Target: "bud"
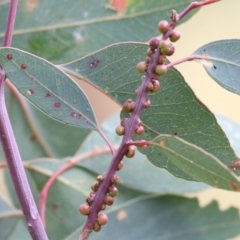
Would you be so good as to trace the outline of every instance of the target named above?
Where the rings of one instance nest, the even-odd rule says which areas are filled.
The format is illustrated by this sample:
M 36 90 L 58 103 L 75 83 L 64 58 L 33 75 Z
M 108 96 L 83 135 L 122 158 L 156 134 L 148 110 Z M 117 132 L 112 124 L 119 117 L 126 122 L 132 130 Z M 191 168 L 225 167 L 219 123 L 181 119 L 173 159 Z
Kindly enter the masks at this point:
M 103 175 L 98 175 L 97 178 L 96 178 L 99 183 L 101 183 L 103 181 L 104 177 Z
M 170 36 L 169 38 L 171 42 L 175 42 L 179 40 L 181 36 L 180 32 L 176 30 L 174 30 Z
M 100 184 L 99 182 L 95 182 L 91 185 L 91 189 L 95 192 L 97 191 Z
M 120 181 L 120 177 L 119 176 L 115 174 L 112 180 L 113 185 L 114 184 L 116 184 Z
M 159 44 L 159 39 L 155 37 L 151 39 L 150 39 L 149 43 L 149 47 L 152 49 L 157 49 Z
M 109 191 L 108 192 L 109 196 L 114 197 L 118 195 L 118 189 L 114 186 L 113 185 L 109 187 Z
M 124 127 L 120 125 L 116 127 L 118 128 L 115 129 L 116 134 L 120 136 L 124 135 Z
M 101 230 L 101 226 L 97 223 L 95 223 L 93 227 L 93 229 L 95 232 L 99 232 Z
M 167 68 L 166 65 L 157 65 L 155 71 L 158 75 L 162 76 L 163 75 L 167 72 Z
M 127 151 L 125 155 L 126 157 L 130 158 L 134 157 L 135 153 L 135 146 L 131 145 L 132 146 L 129 146 Z
M 158 64 L 164 64 L 166 60 L 166 56 L 162 54 L 159 56 Z
M 83 215 L 88 215 L 90 211 L 90 206 L 86 203 L 82 204 L 79 206 L 79 212 Z
M 122 160 L 118 165 L 117 171 L 121 170 L 122 169 L 124 164 Z
M 104 203 L 109 206 L 111 206 L 114 202 L 114 198 L 111 196 L 107 195 L 104 200 Z
M 132 99 L 128 99 L 123 105 L 123 110 L 128 113 L 132 112 L 134 107 L 134 101 Z
M 150 48 L 147 50 L 147 56 L 150 57 L 154 54 L 155 50 Z
M 108 222 L 108 218 L 106 214 L 99 214 L 97 219 L 97 223 L 100 225 L 104 225 Z
M 146 63 L 147 62 L 141 61 L 143 62 L 140 62 L 137 64 L 137 68 L 138 72 L 143 73 L 146 71 L 146 66 L 147 68 Z
M 140 127 L 139 125 L 135 131 L 135 134 L 140 135 L 142 135 L 144 132 L 144 128 L 141 124 Z
M 170 29 L 170 25 L 169 24 L 166 20 L 163 20 L 158 23 L 158 28 L 160 32 L 164 34 L 165 33 Z
M 145 108 L 149 108 L 151 105 L 151 101 L 148 99 L 146 99 L 145 106 Z

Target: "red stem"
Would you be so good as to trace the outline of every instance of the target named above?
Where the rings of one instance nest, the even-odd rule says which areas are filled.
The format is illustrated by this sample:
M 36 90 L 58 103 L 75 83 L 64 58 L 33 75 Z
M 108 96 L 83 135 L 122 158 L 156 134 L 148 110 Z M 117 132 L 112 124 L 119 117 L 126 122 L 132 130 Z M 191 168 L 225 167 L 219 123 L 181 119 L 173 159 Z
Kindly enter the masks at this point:
M 28 182 L 24 169 L 18 147 L 15 139 L 10 121 L 6 107 L 4 93 L 4 83 L 6 76 L 0 65 L 0 137 L 2 146 L 9 169 L 12 180 L 26 220 L 29 231 L 33 240 L 48 240 L 47 236 L 42 223 L 33 197 Z M 18 4 L 18 0 L 11 0 L 10 3 L 7 21 L 6 26 L 5 34 L 3 42 L 3 46 L 7 47 L 11 46 L 13 32 Z
M 40 216 L 44 225 L 45 225 L 45 221 L 46 203 L 49 191 L 51 187 L 55 181 L 60 175 L 66 171 L 71 168 L 79 162 L 85 159 L 89 158 L 93 158 L 96 156 L 114 151 L 118 148 L 114 147 L 111 147 L 111 149 L 107 148 L 102 149 L 98 150 L 97 149 L 79 156 L 75 157 L 70 160 L 65 164 L 58 169 L 48 180 L 45 184 L 40 194 L 39 199 Z
M 125 133 L 123 137 L 122 142 L 118 150 L 115 154 L 112 159 L 111 164 L 105 176 L 103 181 L 100 185 L 91 204 L 90 211 L 86 222 L 79 237 L 79 240 L 87 240 L 90 234 L 97 219 L 98 214 L 101 209 L 104 199 L 112 182 L 111 182 L 114 176 L 118 166 L 125 154 L 128 149 L 128 146 L 132 144 L 131 138 L 133 134 L 139 123 L 139 119 L 140 113 L 144 108 L 147 97 L 148 91 L 146 90 L 148 85 L 154 77 L 155 73 L 154 72 L 156 66 L 160 55 L 160 51 L 156 51 L 150 58 L 150 61 L 146 73 L 146 75 L 141 85 L 138 89 L 137 99 L 136 100 L 133 111 L 129 118 L 128 118 L 124 129 Z M 219 1 L 217 0 L 204 0 L 206 1 L 192 3 L 184 10 L 179 14 L 172 12 L 177 15 L 175 15 L 175 20 L 171 23 L 169 31 L 162 36 L 162 40 L 167 39 L 171 34 L 177 23 L 190 11 L 195 8 L 212 3 Z

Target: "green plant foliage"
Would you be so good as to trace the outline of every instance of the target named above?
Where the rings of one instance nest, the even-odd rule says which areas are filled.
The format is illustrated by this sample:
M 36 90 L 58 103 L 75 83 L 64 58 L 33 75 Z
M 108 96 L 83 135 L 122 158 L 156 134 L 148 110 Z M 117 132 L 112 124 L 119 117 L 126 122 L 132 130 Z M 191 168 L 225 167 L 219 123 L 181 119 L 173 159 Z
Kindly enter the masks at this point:
M 141 196 L 126 202 L 111 210 L 108 215 L 109 217 L 109 222 L 107 226 L 102 228 L 101 232 L 94 234 L 93 232 L 88 240 L 107 239 L 125 240 L 134 239 L 161 240 L 177 239 L 182 240 L 225 240 L 240 234 L 239 225 L 239 217 L 237 209 L 231 208 L 223 212 L 219 210 L 215 201 L 203 208 L 200 208 L 196 199 L 188 199 L 183 197 L 169 196 L 147 196 Z M 76 233 L 64 239 L 65 240 L 76 240 L 79 232 L 77 230 Z
M 209 76 L 214 79 L 217 83 L 226 89 L 236 94 L 240 94 L 240 83 L 239 79 L 240 71 L 239 57 L 240 47 L 240 39 L 230 39 L 226 40 L 221 40 L 209 43 L 201 47 L 192 54 L 201 58 L 200 63 L 202 63 Z
M 19 4 L 12 46 L 18 48 L 22 49 L 55 62 L 64 62 L 72 60 L 90 53 L 108 45 L 113 43 L 127 41 L 148 41 L 153 35 L 159 35 L 157 24 L 160 19 L 168 19 L 172 8 L 179 12 L 192 0 L 168 0 L 167 2 L 164 0 L 133 0 L 127 1 L 123 0 L 117 8 L 118 9 L 111 8 L 110 0 L 94 0 L 88 1 L 70 0 L 66 1 L 60 0 L 44 0 L 38 1 L 20 0 Z M 0 42 L 4 34 L 5 26 L 5 21 L 8 10 L 8 2 L 0 5 Z M 182 22 L 190 18 L 196 11 L 191 11 Z
M 177 167 L 185 172 L 191 177 L 197 181 L 204 182 L 215 187 L 224 189 L 228 190 L 239 191 L 240 187 L 240 184 L 236 176 L 223 164 L 214 156 L 206 152 L 202 149 L 183 140 L 175 136 L 167 135 L 161 135 L 155 139 L 151 142 L 149 142 L 150 145 L 147 156 L 149 160 L 153 162 L 154 165 L 161 165 L 161 158 L 158 158 L 155 156 L 159 155 L 159 151 L 163 154 Z M 175 171 L 178 171 L 178 169 L 172 169 L 168 168 L 175 176 Z M 158 160 L 156 163 L 156 158 Z
M 179 72 L 173 68 L 168 71 L 161 79 L 161 88 L 159 92 L 154 94 L 148 94 L 151 101 L 151 107 L 141 113 L 141 120 L 145 128 L 145 133 L 137 139 L 144 139 L 150 141 L 157 137 L 160 134 L 176 135 L 190 143 L 198 146 L 217 157 L 223 163 L 228 166 L 237 158 L 224 133 L 218 124 L 214 116 L 202 102 L 196 97 Z M 123 44 L 117 44 L 101 50 L 81 59 L 59 66 L 63 70 L 68 74 L 77 78 L 88 82 L 93 85 L 106 94 L 116 102 L 121 105 L 128 99 L 135 99 L 135 90 L 139 86 L 141 76 L 135 69 L 138 62 L 145 58 L 146 45 L 135 43 L 125 43 Z M 159 155 L 155 155 L 156 159 L 151 162 L 156 162 L 161 158 L 162 164 L 157 167 L 163 167 L 167 169 L 175 169 L 175 176 L 190 180 L 195 180 L 175 165 L 163 154 L 159 150 Z M 93 67 L 89 67 L 88 63 L 93 60 L 99 61 L 97 66 Z M 140 150 L 140 151 L 147 155 L 147 150 Z
M 164 169 L 157 168 L 148 162 L 145 156 L 137 151 L 133 159 L 124 158 L 124 166 L 122 170 L 117 173 L 120 177 L 120 184 L 129 188 L 148 193 L 165 194 L 182 194 L 186 193 L 199 191 L 204 189 L 209 186 L 205 184 L 188 181 L 182 179 L 178 179 Z M 79 163 L 79 166 L 83 166 L 96 175 L 101 174 L 106 171 L 110 163 L 111 159 L 111 154 L 106 153 L 94 157 L 94 159 L 90 158 L 84 160 Z M 101 137 L 98 133 L 94 131 L 88 136 L 75 156 L 80 156 L 81 154 L 89 152 L 96 148 L 97 149 L 101 149 L 107 147 L 106 143 L 102 141 Z M 118 113 L 106 121 L 101 125 L 101 128 L 104 132 L 106 136 L 110 141 L 113 146 L 119 146 L 121 141 L 121 137 L 117 136 L 114 131 L 114 129 L 119 121 L 119 113 Z
M 49 116 L 61 122 L 69 125 L 91 129 L 98 129 L 97 123 L 93 111 L 87 98 L 75 82 L 63 72 L 50 63 L 45 60 L 20 50 L 9 48 L 0 48 L 0 64 L 3 68 L 8 78 L 27 99 L 43 112 Z

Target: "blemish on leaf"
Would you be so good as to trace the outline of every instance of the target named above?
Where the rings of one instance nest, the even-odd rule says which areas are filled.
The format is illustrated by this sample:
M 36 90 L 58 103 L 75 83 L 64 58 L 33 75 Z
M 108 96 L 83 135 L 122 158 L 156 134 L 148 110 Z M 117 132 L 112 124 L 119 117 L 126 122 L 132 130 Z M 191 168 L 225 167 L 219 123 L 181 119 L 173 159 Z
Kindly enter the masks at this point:
M 126 8 L 128 1 L 129 0 L 110 0 L 110 1 L 106 6 L 106 8 L 108 8 L 117 12 L 118 13 L 123 12 Z
M 218 69 L 217 68 L 214 64 L 214 67 L 213 65 L 214 69 Z
M 100 61 L 100 60 L 97 59 L 89 63 L 89 66 L 92 68 L 96 68 L 98 65 Z
M 61 107 L 61 103 L 59 102 L 55 102 L 54 105 L 55 108 L 60 108 Z
M 202 58 L 196 59 L 194 61 L 198 62 L 204 66 L 205 67 L 210 67 L 210 68 L 214 66 L 214 65 L 209 59 L 208 60 L 209 56 L 205 50 L 204 51 L 203 55 L 202 53 Z
M 37 139 L 36 133 L 35 135 L 34 133 L 30 135 L 29 140 L 32 142 L 36 141 Z
M 165 147 L 165 140 L 163 139 L 161 140 L 160 140 L 159 144 L 161 147 Z
M 120 210 L 119 210 L 117 214 L 117 219 L 118 221 L 122 221 L 126 219 L 127 218 L 127 214 L 126 210 L 122 210 L 124 209 Z
M 52 96 L 51 93 L 47 92 L 45 95 L 45 97 L 49 98 L 50 97 Z
M 8 60 L 12 60 L 13 58 L 12 54 L 7 54 L 7 56 L 6 56 Z
M 25 64 L 21 64 L 21 66 L 20 66 L 22 70 L 26 70 L 27 69 L 27 65 Z
M 240 159 L 233 161 L 229 167 L 233 169 L 234 170 L 240 170 Z
M 34 94 L 35 90 L 34 92 L 34 89 L 29 89 L 28 88 L 27 93 L 30 95 Z
M 30 80 L 33 81 L 35 81 L 35 78 L 32 76 L 30 76 Z
M 238 191 L 239 189 L 238 188 L 238 184 L 236 182 L 232 181 L 231 180 L 230 184 L 232 188 L 234 191 Z
M 74 117 L 78 119 L 81 119 L 82 117 L 82 115 L 74 111 L 69 114 L 71 115 L 69 116 Z
M 56 203 L 52 203 L 51 206 L 53 210 L 58 210 L 59 208 L 59 204 Z
M 215 177 L 214 176 L 213 180 L 216 185 L 218 182 L 217 178 Z
M 208 108 L 201 100 L 197 98 L 198 103 L 204 107 L 208 109 Z

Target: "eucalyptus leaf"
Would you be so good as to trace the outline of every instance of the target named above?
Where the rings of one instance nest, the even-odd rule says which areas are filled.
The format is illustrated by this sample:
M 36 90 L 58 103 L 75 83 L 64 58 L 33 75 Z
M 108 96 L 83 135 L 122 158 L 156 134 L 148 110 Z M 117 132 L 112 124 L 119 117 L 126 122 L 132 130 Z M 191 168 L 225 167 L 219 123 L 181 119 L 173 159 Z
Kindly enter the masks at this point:
M 240 93 L 240 82 L 239 78 L 240 74 L 240 39 L 228 39 L 224 40 L 220 40 L 209 43 L 201 47 L 192 54 L 200 58 L 200 63 L 202 63 L 206 71 L 209 75 L 212 78 L 220 85 L 226 89 L 230 91 L 239 95 Z
M 172 9 L 174 9 L 178 12 L 182 11 L 192 0 L 183 0 L 179 1 L 175 0 L 140 0 L 123 1 L 100 0 L 83 1 L 75 0 L 44 0 L 38 1 L 20 0 L 18 10 L 12 46 L 27 51 L 55 62 L 66 62 L 80 57 L 113 43 L 127 41 L 139 41 L 146 42 L 152 37 L 160 34 L 157 25 L 159 21 L 164 19 L 169 20 L 169 16 Z M 8 11 L 8 4 L 0 4 L 0 39 L 1 43 L 4 35 L 5 27 L 5 21 Z M 196 13 L 197 10 L 189 12 L 182 22 L 187 20 Z
M 20 99 L 16 92 L 12 92 L 6 85 L 5 90 L 5 96 L 7 108 L 10 119 L 21 156 L 24 161 L 42 157 L 57 157 L 61 158 L 74 155 L 79 146 L 89 133 L 90 129 L 78 128 L 74 127 L 58 122 L 44 114 L 23 98 Z M 0 156 L 1 161 L 5 161 L 5 157 L 0 147 Z
M 124 166 L 122 170 L 117 173 L 120 177 L 120 184 L 127 187 L 143 192 L 149 193 L 166 194 L 180 194 L 198 191 L 200 191 L 208 187 L 207 185 L 199 182 L 192 182 L 181 179 L 178 179 L 164 169 L 157 168 L 153 165 L 149 163 L 144 155 L 136 151 L 135 157 L 131 159 L 127 158 L 124 159 Z M 95 156 L 94 159 L 90 158 L 84 160 L 79 163 L 79 166 L 83 166 L 96 175 L 101 174 L 107 171 L 109 165 L 112 157 L 110 153 L 106 154 L 108 153 Z M 76 156 L 80 156 L 84 153 L 90 152 L 94 149 L 102 149 L 107 147 L 106 143 L 101 140 L 101 136 L 96 132 L 92 132 L 85 140 L 76 154 Z M 101 128 L 113 146 L 119 146 L 122 138 L 115 134 L 115 128 L 119 120 L 119 112 L 107 120 L 101 125 Z
M 228 167 L 221 163 L 221 161 L 212 155 L 202 149 L 179 138 L 175 136 L 164 135 L 160 135 L 151 142 L 149 142 L 150 147 L 149 148 L 147 157 L 151 160 L 149 161 L 159 161 L 160 163 L 152 163 L 156 165 L 161 165 L 161 159 L 155 160 L 158 158 L 152 155 L 159 155 L 158 151 L 166 156 L 169 160 L 171 162 L 180 169 L 185 172 L 194 179 L 201 182 L 204 182 L 215 187 L 224 189 L 226 190 L 239 191 L 240 187 L 240 183 L 234 173 L 231 172 Z M 174 174 L 175 174 L 174 170 L 178 171 L 174 169 L 168 169 Z
M 239 219 L 238 210 L 234 208 L 229 209 L 224 211 L 220 211 L 215 201 L 203 208 L 200 207 L 196 199 L 188 199 L 183 197 L 169 196 L 142 196 L 126 202 L 113 209 L 111 209 L 108 215 L 109 219 L 107 226 L 102 228 L 100 232 L 91 234 L 89 240 L 108 239 L 125 240 L 134 239 L 157 240 L 187 240 L 225 240 L 229 238 L 234 237 L 240 233 L 239 224 Z M 79 230 L 75 230 L 77 231 L 64 239 L 65 240 L 76 240 L 79 234 Z
M 135 136 L 134 139 L 144 139 L 150 141 L 162 134 L 176 135 L 188 142 L 193 144 L 214 155 L 223 163 L 228 166 L 238 158 L 231 147 L 225 134 L 218 124 L 214 116 L 208 109 L 195 95 L 182 76 L 175 68 L 169 70 L 161 79 L 161 88 L 159 92 L 154 94 L 148 94 L 151 101 L 151 107 L 142 111 L 140 116 L 146 132 L 141 136 Z M 136 43 L 124 43 L 110 46 L 78 60 L 59 66 L 63 70 L 67 73 L 81 80 L 88 82 L 106 94 L 121 106 L 127 99 L 135 99 L 135 91 L 140 84 L 141 75 L 136 70 L 136 64 L 144 59 L 147 45 Z M 189 180 L 196 180 L 180 169 L 174 164 L 163 154 L 159 152 L 159 155 L 152 155 L 151 161 L 155 163 L 159 163 L 158 159 L 161 159 L 161 164 L 155 166 L 174 170 L 176 176 L 182 178 Z M 148 149 L 138 149 L 143 153 L 149 156 Z M 98 63 L 91 66 L 92 61 Z
M 75 82 L 64 73 L 49 62 L 36 56 L 30 54 L 21 50 L 10 48 L 0 48 L 0 64 L 3 68 L 8 78 L 26 98 L 40 110 L 49 116 L 63 123 L 79 127 L 91 129 L 98 129 L 97 123 L 93 111 L 87 98 L 85 95 Z

